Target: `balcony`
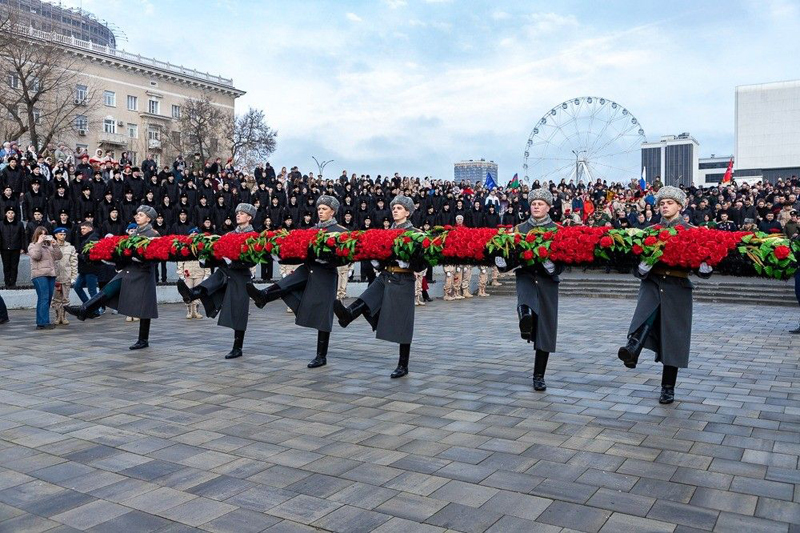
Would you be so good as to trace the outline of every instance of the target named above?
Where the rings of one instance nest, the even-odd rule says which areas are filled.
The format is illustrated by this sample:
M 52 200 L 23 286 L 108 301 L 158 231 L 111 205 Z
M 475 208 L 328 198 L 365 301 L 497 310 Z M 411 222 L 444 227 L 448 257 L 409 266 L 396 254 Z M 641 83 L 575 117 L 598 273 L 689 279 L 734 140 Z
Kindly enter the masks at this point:
M 99 143 L 103 144 L 119 146 L 127 146 L 129 139 L 127 135 L 120 133 L 111 133 L 103 131 L 99 133 L 98 138 Z
M 148 149 L 161 149 L 161 140 L 159 139 L 148 139 Z

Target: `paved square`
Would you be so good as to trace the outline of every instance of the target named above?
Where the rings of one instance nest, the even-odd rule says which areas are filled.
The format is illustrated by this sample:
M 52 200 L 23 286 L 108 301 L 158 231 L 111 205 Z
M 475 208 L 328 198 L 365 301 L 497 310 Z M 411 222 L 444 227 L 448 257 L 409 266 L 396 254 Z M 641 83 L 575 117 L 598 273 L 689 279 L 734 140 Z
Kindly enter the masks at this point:
M 271 531 L 399 532 L 716 531 L 800 531 L 800 338 L 786 332 L 798 322 L 796 308 L 695 303 L 691 367 L 679 374 L 676 404 L 659 406 L 660 368 L 648 353 L 637 370 L 626 370 L 614 355 L 627 329 L 634 301 L 562 297 L 558 351 L 550 357 L 547 393 L 533 393 L 530 382 L 534 349 L 517 337 L 513 297 L 497 295 L 487 299 L 434 303 L 419 309 L 409 377 L 389 380 L 397 358 L 397 345 L 376 341 L 363 320 L 333 332 L 327 367 L 307 370 L 315 345 L 315 332 L 297 327 L 280 303 L 252 311 L 243 359 L 224 361 L 233 333 L 209 320 L 186 320 L 184 305 L 161 306 L 162 317 L 153 323 L 150 350 L 129 352 L 138 326 L 111 315 L 47 332 L 34 332 L 32 311 L 12 311 L 12 322 L 0 328 L 0 531 L 250 532 Z

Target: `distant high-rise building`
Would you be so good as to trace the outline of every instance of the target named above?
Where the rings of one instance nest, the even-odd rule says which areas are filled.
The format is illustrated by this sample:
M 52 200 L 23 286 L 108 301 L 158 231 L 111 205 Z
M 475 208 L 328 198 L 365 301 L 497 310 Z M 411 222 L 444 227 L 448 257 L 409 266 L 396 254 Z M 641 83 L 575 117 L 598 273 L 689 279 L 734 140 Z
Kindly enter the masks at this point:
M 484 158 L 479 160 L 469 160 L 458 162 L 454 164 L 454 178 L 456 183 L 462 180 L 467 180 L 473 183 L 481 183 L 485 182 L 487 174 L 491 175 L 497 185 L 501 185 L 498 179 L 498 165 L 492 161 L 486 161 Z
M 694 184 L 697 176 L 699 153 L 699 143 L 687 132 L 676 136 L 672 135 L 662 136 L 658 142 L 650 142 L 642 143 L 641 151 L 642 165 L 646 170 L 646 178 L 648 183 L 652 183 L 656 176 L 660 176 L 663 184 L 675 186 L 683 185 L 688 186 Z
M 774 183 L 780 177 L 785 179 L 795 175 L 800 175 L 800 80 L 740 86 L 735 88 L 735 170 L 737 178 L 758 178 Z

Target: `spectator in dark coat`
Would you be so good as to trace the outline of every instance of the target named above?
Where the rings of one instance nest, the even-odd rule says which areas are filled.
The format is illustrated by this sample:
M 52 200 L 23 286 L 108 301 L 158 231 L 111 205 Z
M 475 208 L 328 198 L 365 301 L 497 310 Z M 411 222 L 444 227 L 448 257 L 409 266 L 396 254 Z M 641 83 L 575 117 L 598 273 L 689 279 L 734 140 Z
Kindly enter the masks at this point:
M 22 223 L 17 217 L 17 210 L 13 208 L 6 208 L 2 222 L 0 225 L 0 255 L 2 259 L 4 275 L 4 283 L 6 288 L 14 288 L 16 285 L 20 255 L 26 248 L 25 235 L 25 229 Z

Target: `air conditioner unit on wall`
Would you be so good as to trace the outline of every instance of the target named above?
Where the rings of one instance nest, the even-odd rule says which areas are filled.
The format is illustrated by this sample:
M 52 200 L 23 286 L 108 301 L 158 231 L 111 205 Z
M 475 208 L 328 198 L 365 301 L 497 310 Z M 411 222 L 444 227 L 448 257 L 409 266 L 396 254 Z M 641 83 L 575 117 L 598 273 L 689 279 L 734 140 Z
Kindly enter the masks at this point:
M 83 129 L 79 129 L 78 132 L 79 136 L 86 136 L 87 134 L 87 130 Z
M 123 121 L 118 121 L 117 124 L 119 126 L 124 126 L 125 124 L 125 122 Z

